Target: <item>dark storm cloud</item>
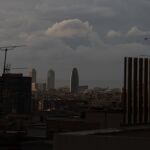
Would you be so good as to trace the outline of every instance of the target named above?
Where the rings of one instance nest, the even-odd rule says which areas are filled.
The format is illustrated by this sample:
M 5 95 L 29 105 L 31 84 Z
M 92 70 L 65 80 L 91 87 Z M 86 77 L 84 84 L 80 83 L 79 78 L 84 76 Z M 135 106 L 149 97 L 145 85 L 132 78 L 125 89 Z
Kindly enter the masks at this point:
M 81 77 L 84 77 L 88 79 L 115 79 L 122 78 L 120 71 L 124 56 L 137 56 L 141 54 L 148 54 L 149 44 L 142 40 L 143 38 L 150 35 L 150 24 L 149 17 L 150 9 L 150 4 L 149 0 L 91 0 L 48 0 L 0 0 L 0 42 L 2 46 L 12 44 L 26 44 L 28 47 L 23 47 L 18 50 L 9 53 L 9 62 L 16 66 L 20 64 L 31 67 L 35 67 L 39 69 L 39 72 L 46 73 L 50 66 L 56 70 L 59 78 L 68 78 L 65 72 L 68 72 L 75 66 L 82 70 Z M 2 54 L 0 57 L 1 62 L 0 65 L 2 68 Z

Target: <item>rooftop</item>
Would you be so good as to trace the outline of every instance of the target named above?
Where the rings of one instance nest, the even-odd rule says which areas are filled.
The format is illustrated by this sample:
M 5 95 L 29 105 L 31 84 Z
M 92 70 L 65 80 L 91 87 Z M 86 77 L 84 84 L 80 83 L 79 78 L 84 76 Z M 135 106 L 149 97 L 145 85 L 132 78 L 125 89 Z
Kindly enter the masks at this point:
M 104 135 L 109 136 L 123 136 L 138 137 L 150 137 L 150 125 L 145 125 L 141 126 L 137 126 L 123 127 L 118 129 L 116 128 L 101 129 L 95 130 L 88 130 L 84 131 L 72 132 L 63 133 L 59 133 L 61 136 L 61 134 L 66 135 L 75 135 L 73 136 L 79 135 L 83 136 L 92 135 L 101 135 L 106 136 Z

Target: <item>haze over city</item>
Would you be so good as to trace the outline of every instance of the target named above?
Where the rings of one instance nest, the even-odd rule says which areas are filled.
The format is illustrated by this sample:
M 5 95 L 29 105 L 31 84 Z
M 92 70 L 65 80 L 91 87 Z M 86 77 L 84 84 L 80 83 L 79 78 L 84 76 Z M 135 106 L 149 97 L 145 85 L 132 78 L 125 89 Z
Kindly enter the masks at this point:
M 38 76 L 39 80 L 45 80 L 48 69 L 51 68 L 55 69 L 57 79 L 68 80 L 70 77 L 70 73 L 73 67 L 77 67 L 78 68 L 81 80 L 116 80 L 122 83 L 123 67 L 123 56 L 138 56 L 142 54 L 149 54 L 149 42 L 143 40 L 143 37 L 150 35 L 150 31 L 149 27 L 150 23 L 149 18 L 150 8 L 150 2 L 146 0 L 134 0 L 130 1 L 116 0 L 93 0 L 92 2 L 88 0 L 54 0 L 56 1 L 48 0 L 35 0 L 31 1 L 27 0 L 26 1 L 20 0 L 1 0 L 0 5 L 0 34 L 1 46 L 17 44 L 25 44 L 27 47 L 21 47 L 14 51 L 10 51 L 8 55 L 8 63 L 15 67 L 22 67 L 36 68 L 38 72 Z M 3 53 L 0 54 L 0 68 L 2 68 L 3 62 Z

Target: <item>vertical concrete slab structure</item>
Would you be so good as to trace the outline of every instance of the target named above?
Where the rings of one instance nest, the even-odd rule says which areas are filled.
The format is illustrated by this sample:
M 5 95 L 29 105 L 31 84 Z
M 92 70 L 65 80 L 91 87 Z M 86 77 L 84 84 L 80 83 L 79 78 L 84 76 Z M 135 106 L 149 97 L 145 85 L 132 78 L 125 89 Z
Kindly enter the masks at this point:
M 130 56 L 128 59 L 128 125 L 131 125 L 132 123 L 132 59 Z
M 148 122 L 150 122 L 150 59 L 148 59 L 148 66 L 149 64 L 148 69 L 149 67 L 148 72 Z
M 133 85 L 134 83 L 133 90 L 133 124 L 137 124 L 137 118 L 138 112 L 137 114 L 138 110 L 138 102 L 137 104 L 138 98 L 138 93 L 137 95 L 138 91 L 136 90 L 138 90 L 137 86 L 138 88 L 138 73 L 137 75 L 138 71 L 138 58 L 134 58 L 134 63 L 133 78 Z
M 148 123 L 148 59 L 146 59 L 148 58 L 144 59 L 144 123 Z
M 123 124 L 127 124 L 127 57 L 125 57 L 124 60 L 124 82 L 123 95 L 123 105 L 124 113 L 123 120 Z
M 139 124 L 142 124 L 143 122 L 143 58 L 139 58 Z

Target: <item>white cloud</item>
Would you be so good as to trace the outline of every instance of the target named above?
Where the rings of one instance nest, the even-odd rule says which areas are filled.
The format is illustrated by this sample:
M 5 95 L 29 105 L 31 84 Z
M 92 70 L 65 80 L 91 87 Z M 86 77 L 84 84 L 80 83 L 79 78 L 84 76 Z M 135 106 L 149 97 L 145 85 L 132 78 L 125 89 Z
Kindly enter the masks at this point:
M 150 34 L 150 32 L 148 31 L 143 31 L 138 28 L 138 27 L 135 26 L 133 27 L 127 32 L 127 36 L 142 36 Z
M 110 30 L 107 34 L 106 37 L 111 38 L 119 37 L 122 36 L 122 33 L 119 31 Z
M 60 38 L 64 38 L 81 37 L 88 37 L 93 31 L 92 26 L 90 26 L 88 22 L 82 22 L 81 20 L 77 19 L 68 19 L 70 20 L 65 20 L 61 22 L 54 24 L 51 28 L 50 26 L 46 32 L 47 35 L 54 37 Z
M 126 32 L 122 31 L 119 31 L 111 30 L 107 32 L 106 37 L 109 38 L 113 38 L 111 39 L 119 37 L 121 38 L 124 38 L 125 41 L 125 38 L 129 38 L 128 39 L 133 37 L 144 36 L 149 36 L 150 35 L 150 31 L 145 31 L 140 29 L 136 26 L 134 26 L 132 27 L 127 31 Z

